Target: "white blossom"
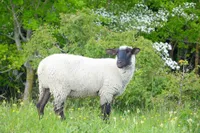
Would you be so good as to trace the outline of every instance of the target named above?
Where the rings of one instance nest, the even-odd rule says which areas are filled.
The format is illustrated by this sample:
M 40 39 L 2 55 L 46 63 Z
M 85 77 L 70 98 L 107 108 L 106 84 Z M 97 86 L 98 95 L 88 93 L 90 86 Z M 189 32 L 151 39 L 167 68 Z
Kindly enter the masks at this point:
M 148 8 L 149 7 L 141 3 L 135 4 L 135 6 L 131 8 L 128 12 L 120 12 L 119 15 L 115 15 L 114 13 L 106 11 L 106 9 L 104 8 L 97 9 L 97 10 L 93 12 L 98 15 L 104 17 L 111 21 L 108 21 L 107 23 L 110 27 L 118 31 L 131 30 L 135 29 L 142 32 L 149 33 L 156 30 L 154 29 L 157 27 L 161 27 L 165 25 L 165 22 L 167 22 L 170 15 L 172 17 L 177 16 L 182 17 L 188 21 L 189 20 L 193 20 L 198 18 L 197 14 L 191 13 L 190 14 L 185 12 L 185 9 L 191 9 L 195 8 L 196 4 L 192 2 L 191 3 L 187 2 L 186 2 L 182 5 L 180 5 L 172 9 L 172 13 L 171 13 L 165 9 L 160 9 L 156 12 L 154 12 Z M 98 22 L 97 22 L 97 24 L 102 24 Z
M 96 14 L 103 17 L 110 19 L 110 22 L 107 23 L 110 25 L 114 24 L 113 25 L 114 28 L 116 23 L 119 25 L 115 26 L 120 28 L 116 30 L 131 30 L 135 29 L 140 31 L 142 32 L 149 33 L 156 30 L 154 29 L 157 27 L 162 26 L 162 22 L 166 22 L 169 15 L 169 13 L 167 10 L 161 9 L 157 12 L 154 12 L 147 7 L 146 5 L 139 3 L 140 4 L 136 4 L 130 11 L 126 12 L 121 12 L 118 16 L 111 12 L 107 12 L 104 8 L 101 8 L 93 12 Z M 98 22 L 97 24 L 99 24 Z
M 180 67 L 177 62 L 172 60 L 169 56 L 169 52 L 168 51 L 172 49 L 170 44 L 161 42 L 157 43 L 159 42 L 155 42 L 153 45 L 153 49 L 154 47 L 160 55 L 163 60 L 165 61 L 165 65 L 170 67 L 171 69 L 176 70 L 180 69 Z
M 180 5 L 172 9 L 171 13 L 165 9 L 160 9 L 156 12 L 155 12 L 151 10 L 145 5 L 141 3 L 135 4 L 135 6 L 131 8 L 132 9 L 127 12 L 120 12 L 119 15 L 115 15 L 114 13 L 106 11 L 103 7 L 93 12 L 99 16 L 105 17 L 109 20 L 107 23 L 110 27 L 111 28 L 117 31 L 132 30 L 137 30 L 146 33 L 150 33 L 155 30 L 155 28 L 164 26 L 166 22 L 167 22 L 169 17 L 174 17 L 176 16 L 184 18 L 186 21 L 191 20 L 198 19 L 198 16 L 194 13 L 189 13 L 184 10 L 189 9 L 194 9 L 196 5 L 195 3 L 191 2 L 192 3 L 186 2 L 182 5 Z M 160 54 L 162 59 L 165 61 L 165 65 L 169 66 L 172 69 L 179 69 L 178 63 L 172 60 L 169 56 L 169 55 L 168 51 L 172 49 L 170 44 L 166 43 L 161 43 L 155 42 L 153 46 Z M 102 22 L 97 22 L 98 26 Z
M 197 3 L 191 3 L 193 2 L 189 3 L 187 2 L 182 5 L 179 5 L 179 6 L 172 9 L 172 16 L 177 16 L 182 17 L 187 20 L 189 21 L 190 20 L 198 19 L 198 16 L 196 14 L 192 13 L 190 13 L 190 14 L 185 12 L 185 9 L 194 9 L 196 4 Z

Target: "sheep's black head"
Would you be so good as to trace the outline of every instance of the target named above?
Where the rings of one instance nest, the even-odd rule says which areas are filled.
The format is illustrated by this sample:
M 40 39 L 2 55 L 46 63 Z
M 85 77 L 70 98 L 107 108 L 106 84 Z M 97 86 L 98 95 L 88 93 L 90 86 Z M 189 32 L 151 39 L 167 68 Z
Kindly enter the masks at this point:
M 107 49 L 107 51 L 105 51 L 109 54 L 118 56 L 117 57 L 117 66 L 118 68 L 122 68 L 132 64 L 133 62 L 132 63 L 133 56 L 134 58 L 136 54 L 139 53 L 140 49 L 138 48 L 134 48 L 127 46 L 122 46 L 116 49 Z

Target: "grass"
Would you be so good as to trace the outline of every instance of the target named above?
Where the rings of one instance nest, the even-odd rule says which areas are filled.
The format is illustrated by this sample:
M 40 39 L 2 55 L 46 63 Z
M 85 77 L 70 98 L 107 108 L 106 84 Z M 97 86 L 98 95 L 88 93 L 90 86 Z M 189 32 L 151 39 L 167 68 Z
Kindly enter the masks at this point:
M 99 118 L 100 111 L 99 105 L 95 107 L 91 106 L 84 106 L 76 107 L 72 106 L 65 109 L 66 119 L 65 121 L 60 121 L 60 118 L 54 114 L 52 104 L 48 103 L 45 109 L 45 114 L 43 119 L 39 120 L 36 108 L 34 104 L 24 105 L 21 102 L 19 105 L 15 104 L 8 104 L 4 102 L 0 104 L 0 133 L 200 133 L 200 111 L 196 110 L 195 109 L 191 110 L 187 108 L 179 110 L 170 110 L 170 111 L 159 109 L 161 110 L 156 110 L 148 111 L 144 112 L 138 109 L 135 113 L 128 110 L 121 112 L 117 108 L 112 110 L 112 113 L 110 117 L 109 123 L 106 123 Z

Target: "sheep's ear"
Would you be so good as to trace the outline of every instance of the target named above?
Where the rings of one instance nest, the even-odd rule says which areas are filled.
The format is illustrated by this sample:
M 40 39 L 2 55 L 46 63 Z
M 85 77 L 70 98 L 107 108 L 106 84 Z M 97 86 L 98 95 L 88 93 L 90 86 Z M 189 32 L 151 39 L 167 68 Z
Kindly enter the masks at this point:
M 136 54 L 135 55 L 139 53 L 140 51 L 140 49 L 138 48 L 133 48 L 132 50 L 132 54 Z
M 117 55 L 118 51 L 118 49 L 108 49 L 107 48 L 106 53 L 112 55 Z

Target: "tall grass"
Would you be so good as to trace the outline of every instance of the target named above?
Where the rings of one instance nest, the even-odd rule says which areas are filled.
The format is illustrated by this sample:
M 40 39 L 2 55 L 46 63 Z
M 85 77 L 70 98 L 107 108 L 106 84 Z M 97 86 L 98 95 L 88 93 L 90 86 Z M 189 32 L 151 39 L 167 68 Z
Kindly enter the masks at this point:
M 54 114 L 53 109 L 53 105 L 50 103 L 48 103 L 45 109 L 45 114 L 43 118 L 39 120 L 36 108 L 34 104 L 25 105 L 21 102 L 20 104 L 8 104 L 4 102 L 0 104 L 0 133 L 73 133 L 135 133 L 200 133 L 200 111 L 196 110 L 197 111 L 186 108 L 179 110 L 153 110 L 144 112 L 138 109 L 134 112 L 127 110 L 121 112 L 116 108 L 113 109 L 108 123 L 104 122 L 100 117 L 100 110 L 99 106 L 85 106 L 75 107 L 73 106 L 66 108 L 65 112 L 67 120 L 61 121 L 59 117 Z

